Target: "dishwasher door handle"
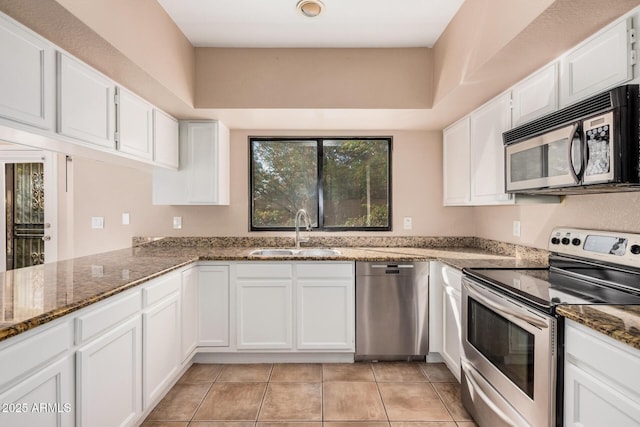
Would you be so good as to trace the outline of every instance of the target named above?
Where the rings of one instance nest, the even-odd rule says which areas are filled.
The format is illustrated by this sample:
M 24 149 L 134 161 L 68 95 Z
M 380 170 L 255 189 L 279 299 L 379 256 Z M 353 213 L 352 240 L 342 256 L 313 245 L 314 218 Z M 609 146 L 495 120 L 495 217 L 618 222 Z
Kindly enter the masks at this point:
M 374 264 L 370 266 L 372 267 L 371 268 L 383 269 L 392 268 L 397 268 L 410 269 L 414 268 L 414 265 L 410 264 L 383 264 L 377 265 L 379 264 Z

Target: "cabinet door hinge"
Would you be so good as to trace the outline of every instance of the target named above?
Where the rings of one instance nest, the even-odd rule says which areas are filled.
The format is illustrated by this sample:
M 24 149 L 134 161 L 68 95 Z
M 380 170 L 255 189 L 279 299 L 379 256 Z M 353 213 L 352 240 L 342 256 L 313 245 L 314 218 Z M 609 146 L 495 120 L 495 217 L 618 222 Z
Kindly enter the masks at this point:
M 114 140 L 116 143 L 116 149 L 120 148 L 118 147 L 119 143 L 119 132 L 117 131 L 115 132 L 114 133 Z
M 630 65 L 635 65 L 637 62 L 637 54 L 635 49 L 632 49 L 630 52 Z
M 114 102 L 117 106 L 119 104 L 120 98 L 119 93 L 116 92 L 114 95 Z
M 636 42 L 636 29 L 634 28 L 628 30 L 628 40 L 629 44 L 632 44 Z

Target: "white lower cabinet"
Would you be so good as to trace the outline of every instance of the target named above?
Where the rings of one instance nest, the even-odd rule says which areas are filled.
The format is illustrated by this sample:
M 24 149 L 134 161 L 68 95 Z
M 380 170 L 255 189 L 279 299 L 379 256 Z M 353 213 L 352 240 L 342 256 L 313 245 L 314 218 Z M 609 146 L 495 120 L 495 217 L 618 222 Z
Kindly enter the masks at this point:
M 199 311 L 198 306 L 199 302 L 198 287 L 198 267 L 191 267 L 182 272 L 181 297 L 181 330 L 180 359 L 183 363 L 196 348 L 198 344 L 198 327 Z
M 103 426 L 108 427 L 134 425 L 142 412 L 142 326 L 141 317 L 137 315 L 124 323 L 79 349 L 76 354 L 76 391 L 77 427 Z
M 640 427 L 640 393 L 637 388 L 640 381 L 640 351 L 630 346 L 567 319 L 565 329 L 564 425 L 568 427 L 597 427 L 601 426 L 632 427 Z
M 293 350 L 292 318 L 292 296 L 293 282 L 291 274 L 291 264 L 272 263 L 263 265 L 257 263 L 252 265 L 238 265 L 238 277 L 236 285 L 237 348 L 250 350 L 265 349 Z M 250 271 L 255 269 L 265 274 L 262 278 Z
M 349 350 L 354 351 L 354 292 L 353 263 L 341 264 L 310 263 L 297 265 L 296 308 L 297 332 L 297 349 L 304 350 Z
M 143 408 L 147 409 L 154 400 L 158 399 L 170 384 L 180 365 L 180 292 L 176 292 L 145 310 L 142 315 L 143 329 Z
M 446 365 L 459 381 L 461 376 L 461 365 L 460 361 L 461 353 L 461 300 L 462 272 L 440 262 L 432 262 L 430 268 L 430 287 L 435 291 L 430 293 L 432 300 L 430 304 L 430 320 L 436 324 L 430 326 L 430 351 L 439 352 Z
M 75 425 L 74 418 L 75 399 L 74 390 L 74 361 L 73 356 L 67 356 L 62 359 L 47 366 L 43 369 L 37 370 L 34 374 L 0 394 L 0 425 L 16 427 L 71 427 Z
M 236 345 L 239 350 L 262 350 L 288 352 L 321 351 L 354 352 L 355 315 L 354 310 L 354 267 L 352 262 L 341 263 L 327 262 L 261 262 L 257 263 L 237 263 L 234 285 L 236 296 Z
M 230 316 L 230 293 L 229 265 L 199 265 L 197 268 L 198 298 L 197 342 L 199 346 L 208 347 L 229 347 Z

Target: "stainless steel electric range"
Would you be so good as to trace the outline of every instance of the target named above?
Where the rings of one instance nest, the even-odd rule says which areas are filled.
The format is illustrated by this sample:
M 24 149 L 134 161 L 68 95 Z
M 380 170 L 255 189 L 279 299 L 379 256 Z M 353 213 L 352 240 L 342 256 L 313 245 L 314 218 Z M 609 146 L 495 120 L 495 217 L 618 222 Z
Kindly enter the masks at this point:
M 462 399 L 466 408 L 473 416 L 480 427 L 516 426 L 521 427 L 554 427 L 562 425 L 562 406 L 563 318 L 556 315 L 555 310 L 558 305 L 587 304 L 640 305 L 640 234 L 635 234 L 567 228 L 556 228 L 551 234 L 548 245 L 550 251 L 549 268 L 531 269 L 464 269 L 462 293 Z

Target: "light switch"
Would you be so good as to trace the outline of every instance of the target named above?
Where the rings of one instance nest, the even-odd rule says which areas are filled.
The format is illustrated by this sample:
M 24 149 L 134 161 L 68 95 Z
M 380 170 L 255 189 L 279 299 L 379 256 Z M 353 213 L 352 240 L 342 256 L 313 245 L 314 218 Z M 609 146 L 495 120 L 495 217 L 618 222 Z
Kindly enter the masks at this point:
M 104 227 L 104 217 L 92 217 L 91 220 L 91 228 L 94 229 L 103 229 Z
M 129 212 L 123 212 L 122 215 L 122 225 L 129 225 L 130 223 L 130 216 Z
M 173 228 L 176 229 L 181 229 L 182 227 L 182 217 L 176 216 L 177 217 L 173 217 Z

